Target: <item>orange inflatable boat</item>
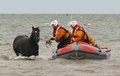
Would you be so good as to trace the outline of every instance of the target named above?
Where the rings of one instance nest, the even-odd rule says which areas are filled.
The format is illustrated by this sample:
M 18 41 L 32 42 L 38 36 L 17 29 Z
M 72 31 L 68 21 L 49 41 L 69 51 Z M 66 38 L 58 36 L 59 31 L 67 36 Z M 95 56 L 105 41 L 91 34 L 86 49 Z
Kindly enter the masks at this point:
M 68 45 L 58 50 L 57 50 L 56 54 L 55 54 L 51 57 L 56 58 L 61 58 L 76 59 L 84 59 L 82 58 L 91 59 L 105 59 L 110 57 L 110 52 L 111 50 L 107 48 L 97 48 L 87 43 L 82 41 L 77 41 L 79 42 L 75 42 Z

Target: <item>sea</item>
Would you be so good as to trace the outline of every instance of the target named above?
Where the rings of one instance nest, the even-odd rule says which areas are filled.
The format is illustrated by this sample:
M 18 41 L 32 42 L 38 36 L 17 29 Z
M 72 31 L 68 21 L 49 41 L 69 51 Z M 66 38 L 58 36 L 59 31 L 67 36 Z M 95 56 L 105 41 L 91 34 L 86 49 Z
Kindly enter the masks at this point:
M 0 14 L 0 76 L 120 76 L 120 26 L 120 14 Z M 72 31 L 71 27 L 69 26 L 69 22 L 73 20 L 76 20 L 85 30 L 93 39 L 99 46 L 107 47 L 111 50 L 111 54 L 110 58 L 106 59 L 99 60 L 85 59 L 78 60 L 60 59 L 56 59 L 52 60 L 51 58 L 53 53 L 57 48 L 57 43 L 53 40 L 52 43 L 49 47 L 46 47 L 46 40 L 52 37 L 52 32 L 53 30 L 50 24 L 52 20 L 58 20 L 59 25 L 60 25 L 64 27 L 70 31 Z M 41 28 L 40 29 L 40 40 L 38 44 L 39 44 L 39 56 L 35 57 L 33 56 L 28 58 L 24 57 L 17 57 L 14 52 L 13 47 L 13 42 L 16 36 L 21 35 L 25 35 L 30 36 L 30 35 L 32 31 L 32 26 Z

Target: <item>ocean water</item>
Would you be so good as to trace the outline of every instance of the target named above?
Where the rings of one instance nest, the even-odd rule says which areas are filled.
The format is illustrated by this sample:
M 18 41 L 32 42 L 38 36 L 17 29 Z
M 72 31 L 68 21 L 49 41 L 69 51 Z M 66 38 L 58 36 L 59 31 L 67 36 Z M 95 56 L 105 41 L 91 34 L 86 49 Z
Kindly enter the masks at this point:
M 72 16 L 68 14 L 0 14 L 0 76 L 120 76 L 120 15 L 118 14 L 72 14 Z M 105 46 L 111 49 L 111 56 L 109 59 L 101 60 L 92 60 L 88 59 L 80 60 L 74 60 L 60 59 L 50 60 L 51 56 L 52 56 L 52 52 L 56 50 L 57 43 L 54 41 L 52 41 L 52 44 L 50 48 L 46 48 L 45 41 L 51 37 L 52 37 L 52 27 L 50 26 L 50 22 L 55 19 L 58 20 L 60 25 L 61 25 L 70 31 L 72 30 L 68 24 L 71 20 L 75 20 L 77 21 L 79 25 L 83 26 L 87 32 L 95 41 L 99 46 Z M 32 26 L 39 26 L 40 30 L 40 37 L 41 39 L 39 43 L 39 50 L 40 54 L 38 57 L 34 58 L 35 57 L 27 58 L 22 58 L 24 57 L 17 58 L 13 50 L 12 46 L 14 38 L 19 35 L 25 35 L 30 36 L 32 30 Z

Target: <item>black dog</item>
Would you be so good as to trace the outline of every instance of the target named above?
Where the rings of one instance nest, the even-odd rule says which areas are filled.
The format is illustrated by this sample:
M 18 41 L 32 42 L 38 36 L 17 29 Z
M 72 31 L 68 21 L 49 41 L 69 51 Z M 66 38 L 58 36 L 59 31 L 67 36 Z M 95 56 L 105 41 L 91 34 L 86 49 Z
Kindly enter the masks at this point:
M 22 55 L 23 56 L 27 56 L 28 57 L 34 55 L 34 56 L 38 56 L 39 54 L 39 48 L 38 43 L 40 38 L 39 37 L 39 30 L 40 32 L 39 27 L 34 28 L 33 26 L 32 28 L 32 32 L 30 37 L 29 37 L 25 35 L 20 35 L 16 37 L 13 43 L 13 48 L 17 56 Z

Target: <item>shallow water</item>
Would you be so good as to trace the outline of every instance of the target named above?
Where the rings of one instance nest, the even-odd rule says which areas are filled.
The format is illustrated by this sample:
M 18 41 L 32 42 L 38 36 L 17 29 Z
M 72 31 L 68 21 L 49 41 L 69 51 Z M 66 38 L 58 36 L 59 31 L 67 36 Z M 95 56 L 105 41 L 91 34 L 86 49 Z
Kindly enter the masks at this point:
M 92 36 L 92 37 L 96 42 L 98 44 L 101 46 L 106 46 L 112 50 L 110 59 L 100 60 L 91 60 L 87 59 L 81 60 L 72 60 L 62 59 L 50 60 L 51 56 L 52 56 L 52 52 L 56 50 L 57 42 L 53 41 L 51 46 L 48 50 L 45 45 L 45 41 L 49 38 L 52 37 L 52 29 L 49 25 L 52 20 L 56 19 L 60 22 L 58 23 L 63 26 L 69 30 L 71 30 L 71 28 L 67 25 L 70 20 L 71 20 L 71 16 L 70 15 L 60 14 L 49 14 L 51 15 L 43 14 L 32 14 L 28 15 L 24 14 L 18 15 L 15 14 L 11 15 L 7 15 L 1 14 L 0 17 L 0 76 L 120 76 L 120 54 L 119 56 L 120 50 L 119 52 L 120 46 L 120 24 L 119 26 L 120 20 L 120 15 L 90 15 L 84 14 L 86 15 L 80 14 L 76 14 L 72 15 L 72 19 L 78 21 L 78 24 L 82 25 L 84 27 L 88 34 Z M 41 31 L 40 32 L 41 39 L 39 43 L 39 49 L 40 55 L 37 57 L 32 59 L 30 58 L 19 58 L 17 59 L 13 50 L 12 45 L 14 38 L 18 35 L 30 35 L 32 30 L 31 26 L 39 26 Z

